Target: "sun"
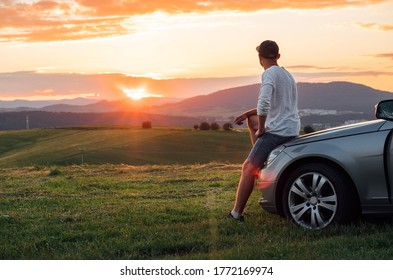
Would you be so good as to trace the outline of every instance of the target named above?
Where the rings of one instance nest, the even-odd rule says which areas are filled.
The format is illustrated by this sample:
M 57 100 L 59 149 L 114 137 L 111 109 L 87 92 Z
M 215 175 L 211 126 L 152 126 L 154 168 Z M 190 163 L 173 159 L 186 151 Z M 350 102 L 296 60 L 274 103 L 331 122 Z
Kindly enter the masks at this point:
M 126 95 L 128 97 L 132 99 L 137 101 L 148 97 L 162 97 L 162 95 L 156 94 L 146 93 L 146 91 L 144 88 L 132 89 L 126 88 L 122 90 Z

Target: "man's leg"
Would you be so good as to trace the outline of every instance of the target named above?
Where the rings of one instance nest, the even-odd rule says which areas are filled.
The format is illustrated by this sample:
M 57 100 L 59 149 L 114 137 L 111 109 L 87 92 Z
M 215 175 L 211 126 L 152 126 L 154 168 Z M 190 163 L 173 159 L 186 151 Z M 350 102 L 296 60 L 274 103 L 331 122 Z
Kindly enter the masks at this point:
M 254 185 L 256 176 L 258 169 L 247 159 L 243 164 L 242 170 L 241 177 L 239 181 L 237 190 L 236 194 L 236 198 L 234 207 L 232 211 L 232 216 L 236 218 L 240 218 L 243 212 L 247 202 L 253 190 Z M 257 139 L 255 134 L 258 129 L 258 115 L 252 115 L 246 119 L 252 145 L 254 145 Z
M 250 138 L 252 143 L 252 145 L 254 145 L 257 138 L 255 135 L 255 134 L 258 129 L 258 117 L 257 115 L 253 115 L 247 118 L 247 126 L 250 134 Z
M 237 188 L 235 204 L 233 210 L 237 212 L 240 216 L 242 214 L 249 198 L 253 190 L 258 168 L 255 167 L 250 161 L 246 160 L 243 165 L 242 170 L 241 177 L 239 181 L 238 188 Z
M 248 157 L 244 163 L 236 194 L 236 198 L 233 210 L 231 212 L 231 216 L 236 219 L 242 218 L 242 214 L 244 210 L 248 200 L 253 190 L 254 185 L 257 174 L 260 168 L 262 168 L 269 154 L 275 147 L 284 142 L 292 138 L 293 137 L 282 137 L 274 135 L 270 133 L 264 133 L 261 137 L 257 139 Z

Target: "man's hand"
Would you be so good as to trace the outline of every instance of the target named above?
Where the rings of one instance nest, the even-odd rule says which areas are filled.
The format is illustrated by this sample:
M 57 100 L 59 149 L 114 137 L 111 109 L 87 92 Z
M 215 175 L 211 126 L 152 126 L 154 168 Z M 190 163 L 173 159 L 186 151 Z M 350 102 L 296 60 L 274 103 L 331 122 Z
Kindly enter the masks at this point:
M 242 125 L 246 119 L 252 116 L 257 114 L 257 109 L 255 108 L 252 109 L 247 111 L 243 113 L 235 118 L 234 123 L 238 125 Z
M 245 114 L 242 114 L 235 118 L 234 123 L 238 125 L 242 125 L 244 121 L 246 118 L 244 115 Z
M 265 133 L 265 129 L 258 129 L 255 133 L 255 135 L 258 139 L 260 137 Z

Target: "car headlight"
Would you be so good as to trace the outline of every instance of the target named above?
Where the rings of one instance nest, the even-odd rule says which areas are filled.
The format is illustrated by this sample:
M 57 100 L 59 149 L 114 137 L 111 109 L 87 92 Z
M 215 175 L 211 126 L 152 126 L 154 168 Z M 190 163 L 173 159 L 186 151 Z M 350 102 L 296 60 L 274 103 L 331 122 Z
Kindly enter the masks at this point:
M 271 151 L 271 153 L 270 153 L 266 162 L 266 166 L 267 165 L 271 164 L 276 157 L 284 150 L 285 146 L 280 146 Z

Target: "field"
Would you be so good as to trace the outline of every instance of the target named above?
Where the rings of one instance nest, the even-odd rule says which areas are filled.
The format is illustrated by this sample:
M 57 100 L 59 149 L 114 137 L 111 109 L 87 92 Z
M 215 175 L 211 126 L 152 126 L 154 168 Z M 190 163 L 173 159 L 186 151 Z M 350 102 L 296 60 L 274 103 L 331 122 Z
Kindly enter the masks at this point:
M 16 131 L 6 131 L 0 132 L 0 167 L 19 167 L 29 165 L 50 165 L 91 164 L 122 164 L 140 165 L 149 164 L 183 164 L 206 163 L 214 161 L 233 163 L 241 163 L 247 155 L 251 145 L 247 133 L 243 131 L 233 131 L 229 132 L 221 131 L 196 131 L 190 128 L 162 127 L 150 129 L 107 127 L 74 127 L 76 128 L 52 129 L 39 129 Z
M 260 196 L 259 190 L 254 192 L 248 204 L 245 223 L 234 223 L 223 218 L 232 207 L 235 191 L 241 168 L 240 162 L 229 162 L 229 158 L 214 162 L 199 154 L 208 163 L 194 163 L 194 157 L 188 157 L 189 162 L 167 164 L 164 157 L 156 157 L 161 163 L 137 165 L 117 163 L 91 163 L 93 156 L 99 154 L 98 150 L 86 145 L 85 163 L 81 164 L 77 149 L 73 164 L 65 146 L 70 143 L 72 138 L 107 149 L 111 160 L 122 153 L 106 142 L 99 143 L 112 137 L 111 143 L 117 147 L 133 148 L 118 136 L 124 133 L 131 137 L 144 134 L 146 146 L 150 148 L 148 135 L 166 139 L 161 143 L 166 147 L 174 146 L 179 154 L 187 155 L 180 143 L 170 137 L 182 135 L 194 145 L 204 141 L 211 143 L 230 142 L 234 145 L 247 145 L 246 133 L 202 132 L 161 128 L 150 132 L 138 130 L 42 130 L 22 132 L 3 132 L 0 137 L 1 146 L 0 209 L 0 259 L 209 259 L 393 259 L 393 249 L 390 244 L 393 237 L 392 222 L 363 221 L 355 225 L 334 227 L 318 231 L 307 231 L 297 227 L 287 220 L 264 211 L 256 204 Z M 216 146 L 209 152 L 207 144 L 201 146 L 198 151 L 215 155 Z M 39 151 L 44 152 L 44 147 L 50 150 L 40 157 Z M 30 159 L 32 164 L 23 164 L 23 159 Z M 155 139 L 156 151 L 161 151 L 160 146 Z M 13 146 L 16 156 L 2 144 L 9 148 Z M 51 150 L 55 148 L 59 155 L 55 156 Z M 8 157 L 12 166 L 6 166 Z

